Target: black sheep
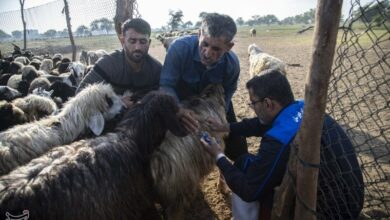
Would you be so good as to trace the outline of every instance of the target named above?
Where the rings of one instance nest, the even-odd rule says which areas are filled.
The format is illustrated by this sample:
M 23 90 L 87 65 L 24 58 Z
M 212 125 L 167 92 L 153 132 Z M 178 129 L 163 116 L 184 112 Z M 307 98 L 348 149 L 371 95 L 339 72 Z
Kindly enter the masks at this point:
M 149 157 L 153 151 L 164 139 L 166 131 L 169 130 L 177 135 L 185 136 L 184 129 L 177 116 L 178 107 L 172 96 L 152 92 L 144 97 L 141 101 L 128 111 L 116 128 L 114 132 L 92 139 L 81 140 L 70 145 L 58 147 L 22 167 L 16 169 L 7 175 L 0 177 L 0 216 L 8 212 L 13 215 L 21 214 L 24 210 L 29 210 L 30 219 L 160 219 L 153 201 L 151 180 L 147 173 Z

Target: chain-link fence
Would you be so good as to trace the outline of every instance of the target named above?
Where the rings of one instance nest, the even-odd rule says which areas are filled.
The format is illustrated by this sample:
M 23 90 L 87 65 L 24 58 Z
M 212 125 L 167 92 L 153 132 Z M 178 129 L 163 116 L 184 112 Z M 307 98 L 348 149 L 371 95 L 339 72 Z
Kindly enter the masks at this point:
M 343 125 L 354 146 L 363 173 L 365 194 L 363 212 L 367 216 L 375 219 L 390 218 L 390 147 L 389 143 L 390 137 L 390 48 L 390 4 L 389 0 L 373 1 L 366 5 L 361 5 L 359 0 L 352 0 L 350 13 L 342 25 L 341 42 L 337 45 L 333 72 L 329 86 L 327 105 L 327 112 Z
M 64 10 L 64 0 L 55 0 L 46 4 L 40 5 L 36 7 L 28 8 L 24 10 L 25 19 L 27 23 L 26 28 L 30 32 L 27 38 L 34 38 L 38 37 L 38 33 L 42 34 L 52 29 L 56 30 L 58 32 L 62 32 L 66 27 L 66 22 Z M 116 5 L 116 0 L 68 0 L 71 22 L 73 31 L 75 31 L 79 26 L 84 25 L 88 28 L 92 28 L 97 31 L 107 31 L 100 27 L 92 27 L 92 22 L 98 18 L 106 18 L 111 21 L 115 15 Z M 0 26 L 2 30 L 9 34 L 16 30 L 22 31 L 21 13 L 19 9 L 14 11 L 11 11 L 0 13 Z M 108 31 L 114 31 L 114 28 L 109 28 Z M 64 36 L 67 37 L 67 31 L 64 31 Z M 58 33 L 59 36 L 62 33 Z

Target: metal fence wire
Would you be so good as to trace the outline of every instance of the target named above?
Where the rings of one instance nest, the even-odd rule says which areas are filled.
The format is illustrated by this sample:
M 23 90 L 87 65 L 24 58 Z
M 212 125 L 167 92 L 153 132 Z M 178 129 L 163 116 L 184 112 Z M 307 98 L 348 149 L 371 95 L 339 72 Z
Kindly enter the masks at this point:
M 342 125 L 353 144 L 362 170 L 364 181 L 364 195 L 363 216 L 375 219 L 390 219 L 390 213 L 390 110 L 389 106 L 390 102 L 390 61 L 389 57 L 390 47 L 390 5 L 389 0 L 373 1 L 368 4 L 362 5 L 359 0 L 352 0 L 350 13 L 341 26 L 340 41 L 336 49 L 335 59 L 329 86 L 327 102 L 327 112 Z M 338 212 L 342 217 L 343 207 L 339 207 L 333 212 Z M 351 199 L 343 203 L 352 204 L 358 202 Z M 325 153 L 327 148 L 323 148 L 320 153 Z M 319 202 L 319 206 L 326 205 Z M 341 172 L 336 175 L 345 175 Z M 328 179 L 329 183 L 333 181 Z

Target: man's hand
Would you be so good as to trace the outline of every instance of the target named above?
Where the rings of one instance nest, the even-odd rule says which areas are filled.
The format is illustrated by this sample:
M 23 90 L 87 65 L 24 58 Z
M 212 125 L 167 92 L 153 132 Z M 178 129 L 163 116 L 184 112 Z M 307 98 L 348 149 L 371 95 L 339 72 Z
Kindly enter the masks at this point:
M 218 154 L 223 153 L 222 149 L 218 141 L 213 137 L 206 137 L 202 136 L 200 140 L 207 152 L 213 156 L 215 158 L 216 158 Z
M 126 105 L 127 109 L 130 109 L 135 103 L 131 100 L 131 96 L 122 96 L 121 101 L 122 99 L 122 102 Z
M 182 122 L 188 133 L 197 133 L 200 126 L 195 113 L 191 110 L 183 108 L 180 108 L 178 113 L 177 114 L 180 119 Z
M 212 131 L 221 132 L 230 132 L 230 128 L 229 123 L 223 124 L 218 122 L 215 118 L 210 117 L 209 116 L 206 120 L 209 126 Z

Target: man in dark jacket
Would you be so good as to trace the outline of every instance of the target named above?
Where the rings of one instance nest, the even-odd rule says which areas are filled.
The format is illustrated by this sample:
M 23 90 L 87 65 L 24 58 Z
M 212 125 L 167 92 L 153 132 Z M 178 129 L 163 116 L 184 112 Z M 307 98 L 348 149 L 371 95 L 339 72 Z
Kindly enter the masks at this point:
M 162 67 L 161 63 L 149 55 L 148 52 L 150 44 L 151 27 L 146 21 L 140 18 L 135 18 L 124 22 L 122 26 L 122 36 L 119 38 L 124 49 L 118 50 L 108 55 L 103 55 L 93 67 L 80 84 L 76 92 L 77 93 L 81 91 L 86 85 L 101 82 L 105 82 L 112 85 L 116 93 L 122 94 L 126 91 L 131 91 L 129 92 L 144 94 L 151 90 L 156 90 L 159 88 L 160 72 Z
M 269 219 L 273 203 L 274 188 L 280 185 L 286 169 L 289 155 L 290 145 L 299 129 L 303 115 L 304 101 L 295 101 L 290 85 L 286 77 L 276 70 L 266 70 L 260 75 L 248 81 L 246 85 L 249 92 L 250 103 L 249 104 L 256 114 L 257 118 L 245 119 L 240 122 L 222 125 L 210 118 L 209 122 L 213 130 L 228 132 L 248 137 L 253 136 L 262 137 L 258 153 L 254 155 L 250 154 L 243 154 L 233 164 L 226 159 L 219 145 L 213 138 L 206 140 L 202 138 L 202 142 L 209 153 L 216 157 L 217 164 L 233 193 L 232 197 L 233 215 L 235 219 L 257 219 L 260 214 L 260 219 Z M 363 205 L 364 189 L 362 174 L 352 144 L 341 127 L 330 116 L 325 115 L 321 141 L 321 165 L 319 170 L 317 211 L 319 219 L 357 219 Z

